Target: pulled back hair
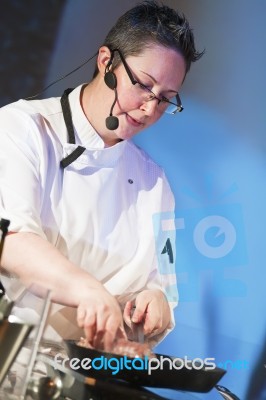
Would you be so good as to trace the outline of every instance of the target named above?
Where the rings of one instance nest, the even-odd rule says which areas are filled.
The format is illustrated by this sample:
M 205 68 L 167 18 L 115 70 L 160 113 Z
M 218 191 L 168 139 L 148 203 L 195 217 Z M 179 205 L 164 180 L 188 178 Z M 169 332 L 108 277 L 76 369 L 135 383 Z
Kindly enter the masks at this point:
M 204 52 L 197 52 L 195 48 L 194 37 L 193 33 L 185 16 L 181 13 L 165 5 L 157 3 L 155 0 L 147 0 L 140 3 L 128 11 L 119 18 L 116 23 L 107 35 L 102 46 L 107 46 L 110 50 L 119 49 L 125 58 L 129 56 L 136 56 L 142 53 L 144 49 L 153 44 L 161 45 L 175 50 L 181 54 L 184 58 L 186 66 L 186 72 L 188 72 L 191 66 L 191 63 L 196 61 L 202 56 Z M 115 53 L 112 68 L 115 69 L 121 61 Z M 93 77 L 97 76 L 98 70 L 97 65 Z

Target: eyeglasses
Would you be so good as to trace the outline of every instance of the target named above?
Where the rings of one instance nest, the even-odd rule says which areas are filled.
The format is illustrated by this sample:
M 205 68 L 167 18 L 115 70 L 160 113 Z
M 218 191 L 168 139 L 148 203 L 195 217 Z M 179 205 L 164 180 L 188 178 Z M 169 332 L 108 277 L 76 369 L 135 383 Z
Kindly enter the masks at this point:
M 180 112 L 184 109 L 182 105 L 180 97 L 177 92 L 176 95 L 169 99 L 163 96 L 159 98 L 145 85 L 141 83 L 134 78 L 132 73 L 129 67 L 120 51 L 121 50 L 116 49 L 111 52 L 113 53 L 117 51 L 119 55 L 124 67 L 131 82 L 135 86 L 136 95 L 140 98 L 145 102 L 147 102 L 155 99 L 158 101 L 158 105 L 165 113 L 174 115 L 178 112 Z

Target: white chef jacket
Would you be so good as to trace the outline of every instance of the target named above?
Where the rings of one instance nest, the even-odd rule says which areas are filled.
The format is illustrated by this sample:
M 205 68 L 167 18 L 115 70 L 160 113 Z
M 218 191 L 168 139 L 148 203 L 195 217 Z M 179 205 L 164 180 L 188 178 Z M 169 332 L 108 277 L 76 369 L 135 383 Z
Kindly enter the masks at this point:
M 19 232 L 33 232 L 51 243 L 75 264 L 87 271 L 104 284 L 107 290 L 117 298 L 122 308 L 127 300 L 135 298 L 137 293 L 145 289 L 160 288 L 167 296 L 172 309 L 177 303 L 177 297 L 174 262 L 173 258 L 175 251 L 173 221 L 174 199 L 163 170 L 142 150 L 130 141 L 124 140 L 111 147 L 105 148 L 102 140 L 90 124 L 84 114 L 80 104 L 81 85 L 70 93 L 69 100 L 76 140 L 76 144 L 69 144 L 59 98 L 27 101 L 21 100 L 3 107 L 0 111 L 0 217 L 11 220 L 10 231 Z M 52 309 L 57 332 L 69 332 L 71 323 L 76 330 L 75 313 L 69 313 L 58 306 Z M 64 169 L 60 167 L 60 161 L 74 150 L 79 144 L 86 148 L 84 153 L 75 161 Z M 173 320 L 168 330 L 155 340 L 159 340 L 175 325 Z M 9 284 L 5 279 L 7 293 Z

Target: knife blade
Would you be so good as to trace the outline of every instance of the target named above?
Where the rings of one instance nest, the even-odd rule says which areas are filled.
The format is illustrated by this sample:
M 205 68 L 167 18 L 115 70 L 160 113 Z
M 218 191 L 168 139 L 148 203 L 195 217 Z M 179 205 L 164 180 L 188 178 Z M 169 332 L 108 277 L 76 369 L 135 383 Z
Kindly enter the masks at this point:
M 131 310 L 131 324 L 133 336 L 133 341 L 141 343 L 144 343 L 145 339 L 143 323 L 143 321 L 139 322 L 136 323 L 132 321 L 132 317 L 134 313 L 136 306 L 133 306 Z

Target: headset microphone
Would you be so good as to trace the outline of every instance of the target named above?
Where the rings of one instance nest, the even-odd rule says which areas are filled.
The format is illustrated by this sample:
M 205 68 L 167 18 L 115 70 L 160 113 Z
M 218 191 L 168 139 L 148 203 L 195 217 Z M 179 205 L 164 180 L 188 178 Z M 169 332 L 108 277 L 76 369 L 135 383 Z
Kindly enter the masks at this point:
M 112 130 L 114 130 L 118 128 L 119 124 L 119 122 L 118 118 L 112 115 L 113 109 L 115 104 L 117 100 L 117 91 L 115 87 L 115 99 L 111 107 L 110 114 L 106 119 L 105 121 L 107 129 Z
M 118 118 L 112 115 L 113 109 L 117 101 L 117 88 L 116 90 L 117 85 L 117 81 L 116 76 L 113 72 L 109 71 L 107 71 L 104 76 L 104 80 L 107 86 L 111 89 L 115 91 L 115 99 L 112 105 L 110 110 L 110 114 L 106 119 L 105 121 L 107 129 L 112 130 L 113 130 L 117 129 L 119 125 L 119 121 Z M 112 61 L 112 57 L 111 59 L 107 66 L 106 70 L 110 65 Z

